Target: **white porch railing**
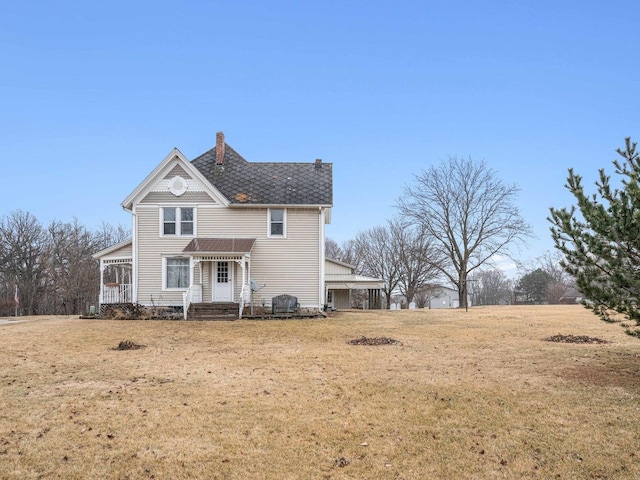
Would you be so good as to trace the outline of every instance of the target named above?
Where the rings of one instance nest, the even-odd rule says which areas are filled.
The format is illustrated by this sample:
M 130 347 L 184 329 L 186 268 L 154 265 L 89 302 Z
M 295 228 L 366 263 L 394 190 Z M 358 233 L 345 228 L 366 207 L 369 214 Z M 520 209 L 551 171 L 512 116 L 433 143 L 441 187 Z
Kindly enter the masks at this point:
M 193 303 L 202 303 L 202 284 L 192 284 L 183 294 L 183 315 L 184 319 L 188 319 L 187 318 L 189 306 Z
M 245 296 L 246 288 L 247 286 L 243 284 L 240 294 L 239 307 L 239 311 L 238 318 L 242 320 L 243 308 L 244 310 Z
M 193 289 L 194 288 L 190 287 L 183 293 L 183 317 L 186 321 L 187 318 L 189 306 L 191 305 L 193 297 Z
M 103 304 L 126 303 L 132 303 L 132 284 L 127 284 L 112 283 L 108 284 L 103 284 L 102 301 Z

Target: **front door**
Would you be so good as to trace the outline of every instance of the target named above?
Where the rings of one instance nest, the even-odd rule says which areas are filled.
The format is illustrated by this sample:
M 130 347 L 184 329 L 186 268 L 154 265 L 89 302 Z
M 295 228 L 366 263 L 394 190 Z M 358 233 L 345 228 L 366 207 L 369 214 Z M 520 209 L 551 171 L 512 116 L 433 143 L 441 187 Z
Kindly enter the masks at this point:
M 232 279 L 231 264 L 227 261 L 214 262 L 213 277 L 213 302 L 232 302 L 232 286 L 233 284 Z

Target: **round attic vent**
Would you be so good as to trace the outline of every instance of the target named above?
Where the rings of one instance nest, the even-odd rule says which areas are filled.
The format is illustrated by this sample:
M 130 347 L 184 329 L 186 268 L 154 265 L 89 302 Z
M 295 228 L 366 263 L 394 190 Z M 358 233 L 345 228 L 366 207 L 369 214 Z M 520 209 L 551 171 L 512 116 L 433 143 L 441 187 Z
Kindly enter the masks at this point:
M 180 196 L 187 191 L 187 184 L 186 180 L 179 176 L 176 176 L 169 181 L 169 190 L 172 194 L 176 196 Z

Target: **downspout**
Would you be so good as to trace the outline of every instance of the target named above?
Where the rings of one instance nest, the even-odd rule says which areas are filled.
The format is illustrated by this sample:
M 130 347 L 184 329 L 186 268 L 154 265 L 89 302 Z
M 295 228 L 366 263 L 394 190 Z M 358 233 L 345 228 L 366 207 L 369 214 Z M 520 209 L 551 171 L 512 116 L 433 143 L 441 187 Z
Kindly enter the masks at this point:
M 321 207 L 319 207 L 319 278 L 319 289 L 318 293 L 319 297 L 318 311 L 319 313 L 323 312 L 326 299 L 325 288 L 325 210 Z
M 131 211 L 132 215 L 132 262 L 132 286 L 131 299 L 132 303 L 137 304 L 138 302 L 138 219 L 135 207 L 133 207 Z

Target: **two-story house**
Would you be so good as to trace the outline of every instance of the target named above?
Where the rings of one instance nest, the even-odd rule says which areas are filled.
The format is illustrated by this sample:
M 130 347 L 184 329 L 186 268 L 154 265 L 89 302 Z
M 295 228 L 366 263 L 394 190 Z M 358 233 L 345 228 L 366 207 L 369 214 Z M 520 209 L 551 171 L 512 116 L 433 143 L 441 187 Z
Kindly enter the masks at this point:
M 100 261 L 101 275 L 100 304 L 134 302 L 148 306 L 168 306 L 186 312 L 192 303 L 235 303 L 239 317 L 251 297 L 251 286 L 259 286 L 260 299 L 285 294 L 296 296 L 302 309 L 321 312 L 325 307 L 324 256 L 325 225 L 330 222 L 332 202 L 332 164 L 318 161 L 306 163 L 249 162 L 224 142 L 224 134 L 218 132 L 215 147 L 190 161 L 176 148 L 122 201 L 122 207 L 132 214 L 132 240 L 107 248 L 93 256 Z

